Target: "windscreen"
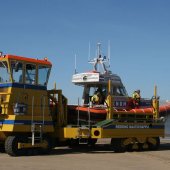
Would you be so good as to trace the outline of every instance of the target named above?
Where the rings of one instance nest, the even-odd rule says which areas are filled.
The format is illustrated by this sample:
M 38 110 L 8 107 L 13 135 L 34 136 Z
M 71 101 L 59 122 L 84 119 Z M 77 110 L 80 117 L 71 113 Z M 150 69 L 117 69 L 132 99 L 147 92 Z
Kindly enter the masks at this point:
M 48 81 L 51 68 L 47 66 L 39 66 L 38 69 L 38 85 L 48 86 L 47 85 Z
M 10 82 L 10 78 L 9 69 L 6 61 L 0 61 L 0 83 L 5 83 Z

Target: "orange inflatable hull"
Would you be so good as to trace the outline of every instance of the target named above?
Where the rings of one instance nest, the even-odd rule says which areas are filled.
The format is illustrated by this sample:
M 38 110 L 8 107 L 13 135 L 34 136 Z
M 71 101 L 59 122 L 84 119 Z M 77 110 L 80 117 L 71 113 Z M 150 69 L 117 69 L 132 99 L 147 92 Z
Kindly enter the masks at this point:
M 89 116 L 91 120 L 96 122 L 97 121 L 101 121 L 106 119 L 107 110 L 106 109 L 108 108 L 100 107 L 94 107 L 90 108 L 83 106 L 69 105 L 68 108 L 68 123 L 77 122 L 77 119 L 81 119 L 88 122 Z M 149 107 L 147 108 L 143 108 L 127 110 L 114 110 L 115 112 L 119 112 L 119 114 L 139 114 L 152 115 L 153 113 L 153 108 Z M 166 104 L 159 107 L 159 110 L 160 116 L 165 116 L 169 114 L 170 114 L 170 103 Z M 91 114 L 88 114 L 89 113 Z

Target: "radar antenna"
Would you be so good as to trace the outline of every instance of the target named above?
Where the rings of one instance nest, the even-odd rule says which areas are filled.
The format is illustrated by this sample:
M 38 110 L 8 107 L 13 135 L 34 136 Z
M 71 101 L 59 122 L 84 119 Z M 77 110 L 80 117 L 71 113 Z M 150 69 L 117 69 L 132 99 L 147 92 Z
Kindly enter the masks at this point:
M 99 63 L 102 67 L 104 73 L 107 73 L 108 71 L 106 68 L 106 67 L 105 63 L 108 62 L 108 58 L 107 60 L 106 56 L 102 56 L 101 51 L 101 43 L 97 43 L 97 54 L 95 55 L 97 55 L 94 59 L 89 61 L 89 63 L 93 64 L 95 72 L 96 71 L 98 71 L 98 68 L 97 67 Z

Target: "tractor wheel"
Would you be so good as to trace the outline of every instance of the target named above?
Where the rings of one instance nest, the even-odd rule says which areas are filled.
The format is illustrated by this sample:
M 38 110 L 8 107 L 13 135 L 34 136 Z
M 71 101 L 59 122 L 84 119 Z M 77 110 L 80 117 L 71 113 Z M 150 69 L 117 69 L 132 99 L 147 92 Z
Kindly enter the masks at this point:
M 24 149 L 18 149 L 18 143 L 23 142 L 25 142 L 25 138 L 24 138 L 20 136 L 8 136 L 5 142 L 5 152 L 11 156 L 19 156 L 24 155 L 26 150 Z
M 5 147 L 4 143 L 0 143 L 0 152 L 3 153 L 5 152 Z
M 45 136 L 43 139 L 43 142 L 47 145 L 43 148 L 40 148 L 40 153 L 43 154 L 49 154 L 51 151 L 53 147 L 52 143 L 52 139 L 49 137 Z

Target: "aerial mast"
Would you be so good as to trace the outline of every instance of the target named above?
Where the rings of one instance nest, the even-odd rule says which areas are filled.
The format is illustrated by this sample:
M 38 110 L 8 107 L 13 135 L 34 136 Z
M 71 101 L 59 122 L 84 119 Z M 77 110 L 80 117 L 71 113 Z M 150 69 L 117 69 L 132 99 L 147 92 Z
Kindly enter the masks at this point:
M 109 66 L 110 68 L 110 39 L 108 42 L 108 56 Z
M 77 72 L 77 60 L 76 62 L 77 58 L 76 53 L 75 55 L 75 75 Z
M 97 59 L 101 58 L 101 43 L 97 43 Z

